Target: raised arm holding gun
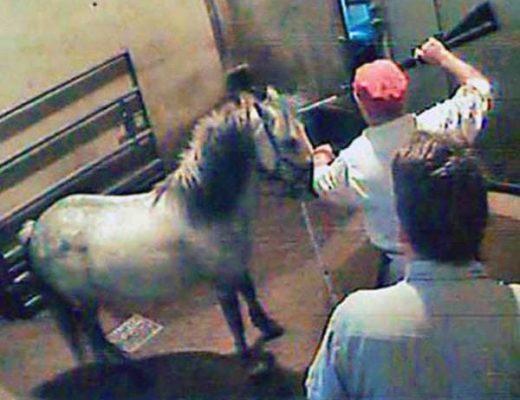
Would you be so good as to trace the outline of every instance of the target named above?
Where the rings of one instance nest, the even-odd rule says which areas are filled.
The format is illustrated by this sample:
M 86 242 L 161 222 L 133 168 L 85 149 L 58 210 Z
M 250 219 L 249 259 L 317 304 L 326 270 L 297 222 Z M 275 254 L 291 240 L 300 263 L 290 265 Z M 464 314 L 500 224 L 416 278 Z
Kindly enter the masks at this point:
M 441 135 L 445 134 L 463 136 L 471 143 L 481 129 L 491 105 L 490 83 L 478 70 L 451 52 L 438 40 L 432 37 L 415 51 L 415 55 L 424 62 L 442 68 L 456 79 L 460 86 L 454 96 L 418 114 L 404 112 L 408 88 L 409 77 L 399 65 L 390 60 L 378 60 L 362 66 L 356 70 L 352 88 L 355 99 L 368 126 L 357 139 L 335 157 L 330 145 L 326 144 L 317 147 L 314 152 L 313 188 L 319 196 L 326 197 L 329 192 L 345 186 L 357 194 L 365 213 L 365 227 L 371 243 L 381 252 L 381 263 L 378 273 L 377 288 L 394 283 L 403 277 L 403 256 L 404 243 L 399 236 L 397 216 L 395 211 L 390 164 L 396 150 L 407 143 L 412 132 L 419 130 Z

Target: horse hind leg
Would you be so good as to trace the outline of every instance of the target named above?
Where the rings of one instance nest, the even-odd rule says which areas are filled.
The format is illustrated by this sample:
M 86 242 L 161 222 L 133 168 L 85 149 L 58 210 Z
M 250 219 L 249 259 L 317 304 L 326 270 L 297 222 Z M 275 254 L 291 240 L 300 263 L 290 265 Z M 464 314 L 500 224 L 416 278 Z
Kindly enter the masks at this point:
M 81 314 L 82 322 L 96 360 L 97 361 L 103 364 L 125 364 L 128 360 L 123 351 L 121 350 L 115 345 L 107 340 L 98 317 L 98 309 L 97 305 L 89 305 L 83 309 Z
M 258 300 L 255 288 L 252 280 L 247 270 L 243 275 L 238 285 L 238 289 L 243 296 L 247 303 L 250 317 L 253 323 L 262 333 L 262 339 L 265 341 L 271 340 L 283 335 L 284 329 L 275 321 L 269 317 Z
M 82 338 L 81 324 L 74 306 L 64 297 L 35 273 L 37 287 L 48 302 L 49 309 L 62 336 L 65 340 L 73 355 L 77 363 L 80 365 L 86 361 L 86 351 Z
M 80 365 L 86 361 L 86 353 L 84 344 L 82 340 L 81 324 L 76 311 L 73 306 L 69 304 L 66 300 L 60 298 L 56 295 L 52 295 L 46 294 L 50 301 L 50 309 L 53 314 L 58 327 L 72 352 L 76 360 Z
M 100 375 L 98 379 L 103 380 L 106 373 L 116 373 L 121 377 L 120 373 L 124 371 L 130 374 L 131 380 L 136 385 L 135 389 L 139 391 L 146 389 L 153 382 L 153 377 L 150 376 L 138 366 L 132 364 L 124 352 L 115 345 L 107 340 L 101 325 L 98 314 L 98 309 L 97 305 L 89 305 L 83 309 L 82 316 L 82 322 L 91 345 L 96 360 L 101 367 L 99 371 Z M 116 366 L 115 370 L 110 368 Z

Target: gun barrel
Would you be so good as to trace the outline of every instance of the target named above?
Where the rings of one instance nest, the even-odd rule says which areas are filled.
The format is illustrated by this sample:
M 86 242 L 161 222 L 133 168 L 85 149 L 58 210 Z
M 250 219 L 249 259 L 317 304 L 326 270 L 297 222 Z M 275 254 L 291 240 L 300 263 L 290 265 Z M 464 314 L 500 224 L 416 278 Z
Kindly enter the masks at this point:
M 488 21 L 479 26 L 473 28 L 457 36 L 453 37 L 444 42 L 450 48 L 455 48 L 463 44 L 474 40 L 497 30 L 498 26 L 492 22 Z

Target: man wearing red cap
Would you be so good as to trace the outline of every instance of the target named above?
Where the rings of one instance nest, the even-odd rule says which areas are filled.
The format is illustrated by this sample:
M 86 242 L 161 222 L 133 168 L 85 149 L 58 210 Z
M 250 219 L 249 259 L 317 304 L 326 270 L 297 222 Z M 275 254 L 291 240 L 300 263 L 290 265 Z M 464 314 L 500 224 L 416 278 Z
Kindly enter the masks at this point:
M 404 110 L 409 80 L 408 75 L 396 64 L 390 60 L 379 60 L 363 65 L 356 70 L 352 86 L 354 97 L 368 126 L 356 140 L 335 158 L 330 145 L 320 145 L 314 151 L 314 165 L 313 188 L 320 197 L 326 197 L 329 192 L 342 187 L 355 192 L 360 199 L 364 210 L 366 231 L 372 244 L 381 251 L 382 260 L 378 273 L 376 287 L 382 287 L 394 283 L 404 276 L 403 242 L 399 235 L 399 225 L 395 210 L 390 165 L 395 152 L 408 142 L 411 134 L 417 130 L 438 134 L 462 135 L 471 143 L 481 129 L 491 103 L 489 82 L 480 72 L 450 52 L 437 39 L 431 38 L 417 49 L 415 56 L 426 63 L 439 66 L 452 75 L 461 85 L 453 97 L 419 114 L 406 114 Z

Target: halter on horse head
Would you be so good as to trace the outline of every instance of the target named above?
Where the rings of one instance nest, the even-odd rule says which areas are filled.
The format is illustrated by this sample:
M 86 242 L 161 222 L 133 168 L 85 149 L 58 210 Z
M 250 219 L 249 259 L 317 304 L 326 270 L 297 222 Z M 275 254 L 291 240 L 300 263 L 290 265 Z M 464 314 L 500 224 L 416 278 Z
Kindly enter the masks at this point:
M 291 183 L 295 183 L 301 178 L 301 174 L 309 172 L 310 164 L 309 155 L 312 154 L 312 146 L 306 134 L 304 125 L 298 120 L 293 117 L 296 112 L 296 105 L 292 99 L 280 95 L 271 87 L 267 87 L 266 104 L 260 103 L 255 103 L 255 107 L 262 120 L 262 127 L 270 145 L 273 157 L 269 164 L 271 168 L 264 164 L 262 167 L 270 176 L 284 180 Z M 278 114 L 273 115 L 273 112 Z

